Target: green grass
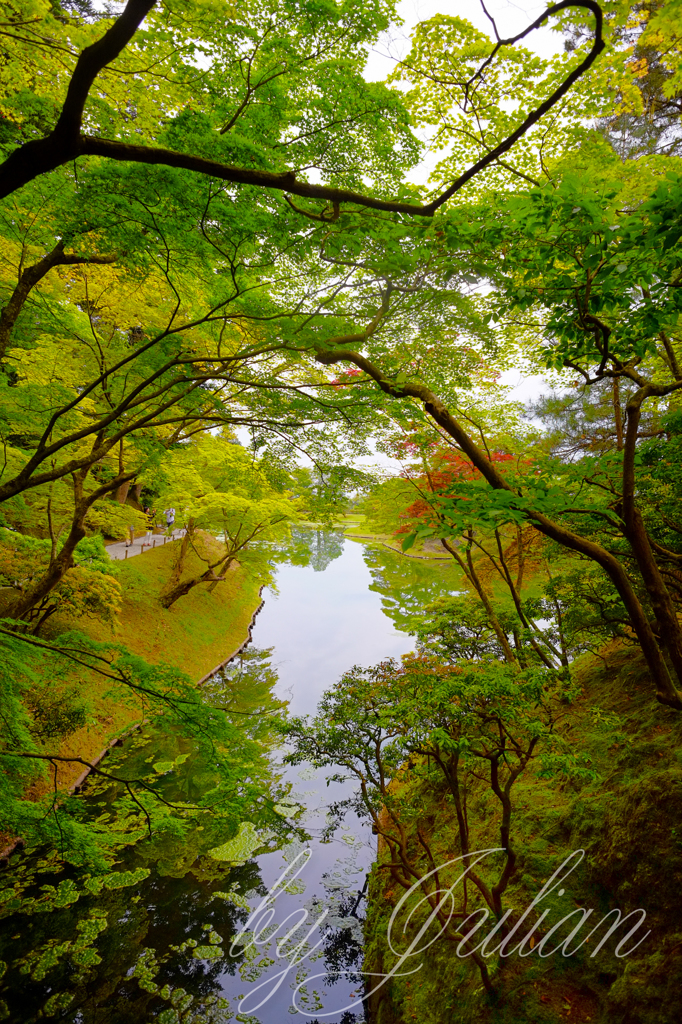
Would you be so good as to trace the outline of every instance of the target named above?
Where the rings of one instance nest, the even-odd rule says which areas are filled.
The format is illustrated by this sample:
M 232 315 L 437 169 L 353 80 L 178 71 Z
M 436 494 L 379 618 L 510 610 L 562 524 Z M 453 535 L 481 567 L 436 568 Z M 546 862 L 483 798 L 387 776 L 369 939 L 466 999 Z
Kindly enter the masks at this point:
M 152 664 L 164 663 L 179 668 L 196 682 L 234 653 L 247 637 L 252 616 L 260 602 L 258 583 L 235 564 L 227 579 L 210 592 L 204 585 L 196 587 L 169 609 L 163 609 L 157 597 L 169 577 L 178 542 L 161 546 L 119 563 L 123 602 L 116 632 L 97 619 L 76 621 L 55 616 L 50 631 L 51 638 L 68 629 L 77 628 L 99 641 L 114 640 Z M 77 678 L 79 693 L 90 709 L 89 723 L 63 740 L 57 752 L 64 756 L 80 756 L 87 760 L 98 754 L 112 737 L 144 718 L 144 709 L 137 703 L 128 704 L 111 698 L 109 682 L 94 674 L 80 673 Z M 71 784 L 82 771 L 82 766 L 67 765 L 60 773 L 59 784 Z M 197 571 L 202 563 L 190 552 L 185 569 L 186 576 Z
M 350 539 L 383 546 L 412 558 L 417 558 L 435 561 L 448 561 L 451 556 L 444 551 L 431 550 L 418 540 L 408 552 L 402 552 L 401 541 L 391 534 L 384 534 L 373 532 L 366 524 L 366 516 L 361 513 L 347 513 L 338 517 L 335 526 L 344 530 L 344 535 Z

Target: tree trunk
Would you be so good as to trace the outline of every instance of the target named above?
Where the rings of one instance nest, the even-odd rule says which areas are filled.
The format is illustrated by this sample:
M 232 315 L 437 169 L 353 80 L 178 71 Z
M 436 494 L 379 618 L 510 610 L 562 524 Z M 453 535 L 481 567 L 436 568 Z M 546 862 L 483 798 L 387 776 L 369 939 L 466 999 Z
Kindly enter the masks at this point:
M 74 516 L 70 531 L 62 548 L 58 555 L 52 562 L 43 577 L 32 587 L 12 602 L 6 613 L 7 617 L 19 620 L 25 619 L 36 605 L 40 604 L 61 581 L 66 573 L 73 565 L 73 556 L 76 546 L 85 536 L 84 520 L 87 509 L 79 510 Z
M 130 486 L 130 479 L 120 485 L 116 490 L 115 499 L 119 504 L 125 504 L 128 494 Z
M 164 594 L 166 591 L 170 592 L 178 585 L 183 570 L 186 557 L 194 531 L 194 525 L 192 520 L 190 519 L 177 552 L 170 577 L 162 594 L 160 603 L 164 604 Z
M 74 473 L 74 491 L 75 505 L 71 528 L 62 548 L 50 564 L 46 572 L 40 580 L 11 604 L 6 613 L 7 617 L 19 620 L 25 620 L 35 606 L 40 604 L 61 581 L 67 572 L 73 565 L 73 557 L 77 544 L 86 536 L 85 521 L 88 510 L 95 501 L 117 487 L 121 482 L 119 478 L 98 488 L 88 496 L 83 496 L 83 485 L 90 468 Z
M 612 397 L 614 413 L 614 417 L 616 430 L 616 444 L 618 452 L 623 450 L 623 427 L 619 383 L 619 379 L 614 376 L 612 387 Z
M 223 556 L 214 563 L 208 564 L 205 571 L 187 580 L 181 582 L 181 577 L 187 554 L 192 543 L 195 532 L 195 526 L 192 520 L 189 520 L 185 534 L 182 539 L 169 581 L 164 588 L 159 599 L 162 606 L 168 610 L 179 598 L 187 594 L 195 587 L 203 582 L 216 583 L 220 580 L 216 578 L 214 569 L 223 561 Z
M 467 564 L 461 558 L 456 550 L 444 537 L 440 543 L 453 557 L 473 586 L 483 606 L 490 625 L 501 647 L 506 661 L 513 664 L 518 664 L 518 660 L 511 648 L 506 634 L 501 625 L 490 600 L 475 570 L 469 551 L 467 553 Z
M 524 612 L 522 607 L 520 587 L 515 584 L 512 578 L 505 556 L 501 537 L 498 529 L 494 530 L 502 574 L 512 599 L 519 620 L 527 633 L 530 644 L 545 667 L 551 670 L 556 667 L 549 656 L 543 651 L 532 632 L 540 632 L 534 620 L 529 619 Z M 543 640 L 552 655 L 560 662 L 560 654 L 552 644 L 543 636 Z M 523 559 L 520 532 L 517 526 L 517 543 L 520 553 L 518 558 Z M 517 573 L 517 580 L 523 580 L 523 561 L 520 561 Z
M 204 573 L 177 584 L 174 587 L 165 589 L 160 598 L 160 602 L 163 607 L 168 609 L 181 597 L 188 593 L 197 586 L 203 582 L 219 582 L 215 579 L 214 566 L 210 566 Z
M 208 592 L 213 592 L 219 582 L 223 580 L 232 563 L 235 559 L 235 555 L 231 553 L 216 569 L 215 573 L 216 579 L 212 581 L 208 588 Z
M 682 632 L 674 603 L 653 555 L 644 523 L 635 499 L 636 486 L 635 473 L 636 446 L 641 412 L 641 404 L 647 396 L 647 390 L 643 387 L 628 401 L 623 463 L 623 485 L 622 489 L 624 532 L 633 552 L 659 628 L 660 641 L 669 655 L 678 679 L 682 682 Z
M 624 568 L 617 558 L 600 545 L 566 528 L 525 504 L 522 495 L 518 495 L 518 507 L 523 511 L 534 528 L 562 546 L 579 553 L 600 565 L 608 575 L 624 604 L 653 680 L 659 702 L 682 711 L 682 694 L 676 688 L 647 615 L 632 586 Z M 327 365 L 343 361 L 352 362 L 374 379 L 382 391 L 397 398 L 418 398 L 427 413 L 456 443 L 491 487 L 517 494 L 497 468 L 443 403 L 424 385 L 417 383 L 397 385 L 385 378 L 379 369 L 363 356 L 347 348 L 317 353 L 316 360 Z M 675 617 L 675 633 L 680 629 Z

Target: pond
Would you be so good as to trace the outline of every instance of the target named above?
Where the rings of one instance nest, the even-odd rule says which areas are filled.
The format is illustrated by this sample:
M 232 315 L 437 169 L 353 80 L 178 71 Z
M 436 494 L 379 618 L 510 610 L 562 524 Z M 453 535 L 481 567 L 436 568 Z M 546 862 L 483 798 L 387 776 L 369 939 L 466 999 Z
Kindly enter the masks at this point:
M 12 1023 L 48 1019 L 76 1024 L 240 1022 L 275 1024 L 291 1019 L 347 1024 L 363 1021 L 362 922 L 365 878 L 375 856 L 375 842 L 367 825 L 349 812 L 341 827 L 331 828 L 328 807 L 352 794 L 351 782 L 331 782 L 310 765 L 284 766 L 285 749 L 270 746 L 263 752 L 268 774 L 280 795 L 281 830 L 263 830 L 257 821 L 241 824 L 238 836 L 206 856 L 199 836 L 137 844 L 119 867 L 146 875 L 134 885 L 93 893 L 73 908 L 67 901 L 48 914 L 18 915 L 3 921 L 0 959 L 10 962 L 2 994 Z M 307 530 L 302 539 L 308 548 L 307 565 L 281 564 L 277 571 L 277 595 L 266 591 L 264 605 L 256 620 L 251 647 L 208 685 L 225 686 L 260 721 L 283 699 L 292 715 L 314 715 L 319 698 L 352 664 L 369 665 L 411 651 L 410 616 L 453 586 L 454 576 L 448 563 L 420 562 L 386 549 L 364 546 L 333 532 Z M 108 762 L 132 770 L 152 760 L 178 761 L 177 769 L 164 775 L 164 796 L 189 800 L 205 784 L 186 747 L 149 729 Z M 107 924 L 93 945 L 100 963 L 82 951 L 80 968 L 72 937 L 86 913 L 93 929 L 106 916 Z M 105 786 L 91 785 L 81 798 L 94 814 L 105 813 L 112 799 Z

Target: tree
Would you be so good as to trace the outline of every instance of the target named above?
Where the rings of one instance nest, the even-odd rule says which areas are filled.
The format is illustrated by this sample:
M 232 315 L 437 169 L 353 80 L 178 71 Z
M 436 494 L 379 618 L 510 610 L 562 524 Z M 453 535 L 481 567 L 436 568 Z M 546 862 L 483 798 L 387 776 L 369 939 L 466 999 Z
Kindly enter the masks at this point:
M 516 871 L 517 854 L 513 826 L 513 788 L 534 760 L 544 760 L 545 772 L 579 776 L 589 771 L 566 748 L 555 731 L 563 703 L 571 699 L 571 689 L 544 670 L 521 672 L 499 662 L 476 666 L 448 665 L 432 657 L 407 655 L 400 664 L 389 660 L 369 670 L 355 667 L 322 697 L 317 716 L 310 724 L 298 718 L 286 723 L 285 732 L 296 748 L 286 759 L 295 764 L 307 759 L 316 765 L 341 769 L 332 779 L 352 778 L 359 783 L 358 795 L 334 807 L 338 816 L 351 806 L 369 819 L 386 852 L 379 865 L 405 891 L 415 888 L 426 913 L 432 912 L 443 937 L 465 949 L 475 944 L 460 925 L 482 914 L 483 922 L 491 914 L 503 938 L 512 922 L 511 911 L 504 909 L 504 895 Z M 495 867 L 472 857 L 486 847 L 469 815 L 470 802 L 485 789 L 494 797 L 488 809 L 500 834 Z M 445 800 L 456 822 L 456 847 L 451 836 L 441 846 L 437 829 L 431 829 L 425 810 Z M 497 984 L 484 956 L 472 948 L 468 950 L 488 992 L 494 992 Z M 463 869 L 469 869 L 461 890 L 453 882 Z M 452 885 L 456 910 L 442 894 Z
M 595 478 L 587 508 L 579 470 L 567 488 L 543 473 L 512 485 L 487 451 L 429 387 L 417 380 L 402 380 L 350 347 L 335 349 L 320 342 L 317 359 L 327 366 L 350 361 L 390 397 L 418 401 L 435 424 L 495 492 L 489 499 L 501 521 L 527 523 L 556 543 L 596 562 L 607 574 L 623 603 L 648 663 L 659 701 L 681 709 L 682 700 L 670 674 L 662 651 L 669 655 L 677 681 L 682 680 L 682 637 L 674 599 L 661 573 L 657 558 L 675 559 L 675 551 L 653 551 L 636 496 L 642 409 L 648 402 L 672 399 L 682 386 L 676 351 L 680 230 L 677 221 L 679 182 L 671 177 L 635 210 L 620 212 L 612 205 L 619 191 L 597 190 L 586 196 L 586 189 L 568 176 L 555 187 L 482 204 L 480 221 L 471 209 L 446 214 L 442 235 L 447 236 L 449 219 L 455 221 L 448 244 L 473 258 L 472 271 L 500 283 L 492 304 L 498 321 L 535 328 L 542 339 L 538 356 L 550 367 L 570 367 L 590 386 L 610 379 L 628 387 L 622 449 L 603 458 L 598 472 L 606 474 L 612 502 L 604 498 L 601 481 Z M 605 522 L 607 532 L 622 536 L 629 549 L 625 560 L 598 539 L 575 528 L 587 516 Z M 647 595 L 644 604 L 637 595 L 638 588 Z M 513 245 L 514 260 L 505 258 Z
M 205 434 L 183 445 L 177 446 L 164 465 L 166 482 L 158 494 L 163 505 L 181 508 L 186 528 L 179 546 L 173 570 L 161 596 L 162 605 L 168 608 L 200 583 L 207 583 L 210 590 L 225 578 L 235 560 L 249 564 L 250 550 L 256 541 L 278 538 L 289 523 L 300 516 L 300 510 L 289 495 L 274 490 L 258 465 L 254 463 L 248 452 L 230 436 Z M 186 555 L 191 548 L 206 565 L 206 569 L 197 575 L 182 579 Z M 207 530 L 219 538 L 210 551 L 202 552 L 199 530 Z M 261 558 L 260 572 L 265 569 Z
M 17 273 L 0 317 L 0 339 L 5 360 L 7 465 L 0 486 L 1 502 L 68 476 L 74 481 L 73 516 L 69 533 L 45 576 L 9 609 L 17 619 L 30 615 L 69 570 L 90 506 L 111 491 L 123 498 L 131 482 L 161 458 L 166 447 L 213 423 L 249 423 L 270 435 L 307 434 L 306 447 L 318 442 L 313 430 L 339 416 L 357 425 L 363 410 L 314 372 L 306 339 L 317 324 L 336 320 L 343 338 L 350 311 L 338 283 L 338 264 L 331 247 L 321 261 L 311 258 L 329 226 L 341 218 L 339 202 L 352 199 L 389 217 L 376 236 L 379 243 L 391 245 L 396 210 L 420 214 L 439 207 L 473 175 L 512 146 L 596 59 L 601 48 L 599 6 L 582 4 L 596 18 L 595 44 L 542 103 L 511 134 L 428 207 L 363 196 L 354 190 L 369 171 L 381 193 L 400 187 L 400 175 L 418 155 L 400 93 L 361 80 L 362 49 L 387 23 L 383 6 L 302 7 L 293 14 L 285 4 L 269 3 L 265 27 L 261 10 L 242 9 L 240 26 L 215 18 L 210 4 L 188 25 L 172 6 L 162 14 L 152 0 L 132 0 L 111 24 L 87 7 L 53 9 L 36 0 L 28 12 L 9 12 L 4 143 L 17 146 L 0 170 L 12 199 L 4 223 Z M 87 366 L 63 380 L 26 384 L 44 359 L 62 358 L 65 342 L 74 365 Z M 263 187 L 332 202 L 316 211 L 300 210 L 290 198 L 274 203 Z M 318 187 L 298 180 L 292 166 L 318 168 L 333 184 Z M 489 59 L 568 5 L 559 3 L 518 36 L 494 47 Z M 195 188 L 185 184 L 215 165 L 217 171 Z M 115 163 L 97 158 L 106 133 L 116 136 L 104 145 Z M 233 194 L 224 182 L 256 186 Z M 77 170 L 69 165 L 76 155 L 88 157 Z M 207 67 L 198 74 L 195 56 L 199 51 Z M 118 475 L 106 472 L 118 455 Z M 27 398 L 31 403 L 30 430 L 26 429 Z M 291 295 L 291 269 L 300 295 Z
M 149 665 L 117 643 L 95 643 L 79 632 L 63 633 L 54 642 L 17 634 L 5 619 L 0 626 L 0 705 L 6 726 L 0 744 L 0 790 L 3 830 L 23 838 L 29 847 L 50 842 L 57 851 L 56 860 L 88 866 L 98 874 L 106 873 L 123 847 L 157 835 L 193 835 L 203 850 L 225 840 L 225 832 L 236 832 L 238 822 L 263 813 L 278 834 L 289 828 L 273 809 L 278 791 L 260 808 L 270 783 L 270 769 L 262 747 L 283 707 L 270 696 L 271 679 L 259 664 L 244 669 L 238 686 L 233 679 L 214 679 L 208 691 L 198 694 L 182 671 L 167 665 Z M 110 688 L 112 699 L 137 705 L 141 717 L 154 716 L 156 764 L 144 761 L 138 766 L 91 765 L 85 758 L 55 749 L 58 738 L 82 724 L 78 717 L 82 704 L 73 699 L 74 674 L 81 678 L 92 673 Z M 60 784 L 59 766 L 71 763 L 93 768 L 93 778 L 113 787 L 106 805 L 118 823 L 113 828 L 111 819 L 92 821 L 81 814 L 79 802 L 70 800 Z M 167 800 L 159 780 L 162 773 L 174 771 L 190 757 L 196 760 L 195 780 L 204 779 L 201 799 Z M 253 714 L 234 713 L 234 704 L 242 689 L 249 692 Z M 35 801 L 25 795 L 30 784 L 40 783 L 44 795 Z M 165 748 L 171 754 L 166 764 L 158 753 Z M 44 700 L 45 680 L 50 679 L 50 692 Z M 76 892 L 76 898 L 89 892 L 85 885 Z M 242 770 L 249 764 L 248 781 Z M 25 885 L 19 880 L 19 897 Z
M 122 600 L 121 589 L 116 577 L 116 569 L 106 553 L 100 535 L 81 540 L 74 550 L 73 564 L 64 574 L 56 585 L 39 600 L 35 600 L 26 610 L 25 619 L 34 634 L 56 612 L 78 619 L 95 616 L 115 627 L 117 614 Z M 59 554 L 58 546 L 46 539 L 39 540 L 0 528 L 0 582 L 7 598 L 7 590 L 19 596 L 14 599 L 20 601 L 24 592 L 35 593 L 37 581 L 50 571 Z
M 491 54 L 486 54 L 469 79 L 473 87 L 499 49 L 517 42 L 549 18 L 572 6 L 592 12 L 596 25 L 593 45 L 582 61 L 576 62 L 560 84 L 503 140 L 465 172 L 435 200 L 425 205 L 371 197 L 347 188 L 312 184 L 298 179 L 296 171 L 289 168 L 277 171 L 231 166 L 214 157 L 215 148 L 202 145 L 192 155 L 157 146 L 140 145 L 124 139 L 110 139 L 82 134 L 82 124 L 88 98 L 96 79 L 120 55 L 134 62 L 137 55 L 137 31 L 146 18 L 152 28 L 158 15 L 155 0 L 129 0 L 124 11 L 102 35 L 82 51 L 67 82 L 66 98 L 52 132 L 24 143 L 9 156 L 0 170 L 0 195 L 5 196 L 34 178 L 80 156 L 96 155 L 113 159 L 182 167 L 234 183 L 248 184 L 335 204 L 349 202 L 389 212 L 431 215 L 473 176 L 508 151 L 517 140 L 566 94 L 576 80 L 591 66 L 604 47 L 601 32 L 602 17 L 599 5 L 589 0 L 563 1 L 553 5 L 531 25 L 511 39 L 499 40 Z M 387 25 L 383 11 L 374 8 L 358 21 L 356 8 L 350 4 L 339 11 L 334 7 L 321 15 L 305 9 L 306 32 L 297 25 L 292 38 L 305 45 L 311 35 L 319 47 L 318 53 L 294 56 L 294 69 L 300 73 L 320 52 L 326 57 L 330 42 L 345 43 L 346 53 Z M 273 43 L 255 46 L 252 52 L 238 57 L 243 79 L 241 102 L 221 126 L 222 133 L 230 132 L 244 112 L 251 113 L 259 90 L 265 91 L 287 71 L 291 56 L 291 35 L 286 44 L 287 61 L 272 60 Z M 173 50 L 192 53 L 199 39 L 204 53 L 219 60 L 232 40 L 221 36 L 222 19 L 213 18 L 210 8 L 202 12 L 189 29 L 170 7 L 170 23 L 182 42 Z M 156 142 L 153 119 L 163 107 L 165 95 L 145 98 L 138 81 L 133 87 L 135 100 L 142 106 L 142 124 Z M 196 90 L 198 75 L 180 62 L 178 79 L 186 88 L 190 81 Z M 175 65 L 176 61 L 163 46 L 168 29 L 161 21 L 159 60 Z M 322 130 L 323 145 L 328 148 L 333 119 Z M 214 101 L 219 112 L 229 97 L 219 92 Z M 275 6 L 267 28 L 275 27 L 281 15 Z M 121 102 L 114 88 L 106 99 Z M 28 46 L 41 45 L 36 32 Z M 261 70 L 263 53 L 272 63 Z M 210 73 L 204 77 L 214 86 L 218 84 Z M 363 88 L 359 76 L 354 76 L 354 86 Z M 250 25 L 242 27 L 250 34 L 253 29 Z M 262 26 L 262 14 L 254 12 Z M 298 139 L 307 142 L 306 131 Z M 151 32 L 145 38 L 155 39 Z
M 538 659 L 546 668 L 568 667 L 569 655 L 561 625 L 562 608 L 558 603 L 551 613 L 540 597 L 538 576 L 547 576 L 538 565 L 544 561 L 537 536 L 519 523 L 511 527 L 499 525 L 499 509 L 490 508 L 485 490 L 482 502 L 480 494 L 482 481 L 476 480 L 471 465 L 453 451 L 436 449 L 430 453 L 424 476 L 418 472 L 407 474 L 418 497 L 398 512 L 401 523 L 395 531 L 398 536 L 403 535 L 402 550 L 408 550 L 417 538 L 438 537 L 462 573 L 463 585 L 477 598 L 489 629 L 494 636 L 503 660 L 512 663 Z M 508 454 L 492 451 L 491 458 L 504 471 L 507 479 L 513 480 L 516 475 Z M 536 619 L 557 619 L 548 629 L 540 627 Z M 459 618 L 458 601 L 449 600 L 449 605 L 455 619 Z
M 608 0 L 603 6 L 606 33 L 614 51 L 629 71 L 630 83 L 625 77 L 620 80 L 616 103 L 598 119 L 599 128 L 623 161 L 651 154 L 680 155 L 679 119 L 681 111 L 679 89 L 681 82 L 679 70 L 679 42 L 677 27 L 681 13 L 679 3 L 673 0 L 625 4 L 618 0 Z M 563 45 L 569 52 L 584 40 L 584 28 L 576 24 Z
M 235 214 L 225 196 L 211 199 L 210 190 L 202 211 L 212 224 L 202 233 L 194 231 L 194 247 L 179 242 L 179 226 L 169 217 L 163 229 L 169 262 L 160 274 L 151 253 L 159 238 L 134 251 L 138 266 L 109 267 L 110 260 L 95 260 L 74 272 L 34 280 L 14 321 L 14 346 L 8 350 L 9 373 L 0 377 L 5 464 L 0 493 L 10 522 L 20 523 L 17 501 L 37 513 L 41 503 L 48 516 L 30 526 L 50 534 L 56 493 L 63 494 L 62 480 L 69 479 L 74 490 L 70 502 L 71 527 L 47 575 L 13 604 L 11 613 L 20 619 L 31 613 L 70 568 L 74 548 L 93 519 L 92 508 L 109 492 L 119 497 L 140 474 L 151 475 L 169 447 L 213 425 L 233 422 L 273 432 L 286 442 L 293 432 L 308 433 L 312 450 L 320 442 L 315 435 L 316 419 L 329 422 L 341 411 L 351 423 L 362 417 L 363 410 L 347 398 L 331 403 L 320 400 L 314 389 L 323 381 L 308 378 L 308 386 L 279 379 L 290 367 L 267 322 L 279 315 L 258 297 L 249 297 L 255 288 L 244 245 L 226 280 L 222 261 L 206 257 L 215 250 L 205 237 L 229 226 L 219 220 L 220 211 Z M 6 221 L 11 258 L 19 270 L 36 245 L 34 216 L 23 207 Z M 103 218 L 114 214 L 110 194 L 106 205 L 102 193 L 112 183 L 88 181 L 89 208 Z M 61 209 L 48 198 L 43 231 Z M 140 187 L 136 192 L 149 223 L 154 223 L 155 210 L 145 210 Z M 121 217 L 116 216 L 116 242 L 125 232 Z M 167 192 L 168 201 L 180 202 L 177 191 Z M 138 211 L 126 213 L 129 229 Z M 243 325 L 252 322 L 252 337 Z M 330 427 L 325 432 L 325 445 L 330 441 Z M 253 328 L 265 319 L 265 329 Z

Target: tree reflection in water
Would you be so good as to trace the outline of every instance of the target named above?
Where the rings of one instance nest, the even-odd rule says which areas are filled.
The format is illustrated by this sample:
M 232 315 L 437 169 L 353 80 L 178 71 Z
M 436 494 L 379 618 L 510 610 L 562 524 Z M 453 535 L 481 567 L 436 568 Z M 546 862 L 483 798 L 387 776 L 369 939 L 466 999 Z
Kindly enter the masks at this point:
M 325 939 L 323 947 L 325 962 L 328 972 L 325 980 L 325 984 L 334 984 L 339 975 L 345 976 L 353 984 L 361 985 L 362 981 L 361 971 L 364 949 L 362 937 L 362 926 L 365 919 L 357 914 L 358 900 L 357 893 L 348 893 L 341 896 L 336 913 L 344 924 L 329 923 L 321 928 Z
M 344 535 L 342 530 L 321 529 L 304 524 L 293 524 L 290 529 L 290 537 L 285 541 L 276 543 L 268 542 L 267 549 L 275 562 L 311 568 L 316 572 L 323 572 L 331 562 L 342 556 L 344 547 Z
M 217 757 L 239 759 L 235 792 L 220 796 L 221 780 L 211 759 L 197 758 L 192 739 L 154 722 L 107 757 L 106 769 L 125 778 L 147 777 L 158 794 L 173 802 L 203 803 L 202 808 L 138 841 L 121 847 L 113 869 L 118 872 L 151 870 L 135 887 L 88 890 L 89 869 L 61 864 L 57 855 L 38 851 L 12 867 L 19 881 L 24 881 L 26 897 L 42 898 L 41 886 L 57 886 L 67 879 L 81 895 L 46 912 L 28 909 L 5 918 L 0 931 L 0 959 L 9 965 L 0 985 L 7 1006 L 4 1019 L 25 1024 L 52 1016 L 63 1024 L 137 1024 L 141 1021 L 169 1023 L 180 1006 L 205 1022 L 225 1020 L 222 978 L 237 974 L 245 953 L 229 956 L 230 943 L 249 917 L 245 900 L 266 895 L 258 863 L 253 859 L 240 866 L 216 860 L 208 852 L 225 841 L 234 802 L 234 825 L 247 818 L 263 836 L 265 848 L 285 843 L 299 830 L 272 810 L 283 791 L 268 759 L 272 722 L 286 706 L 271 695 L 276 676 L 269 664 L 269 652 L 252 648 L 203 689 L 206 700 L 234 715 L 244 741 L 239 750 L 216 752 Z M 124 786 L 100 777 L 90 780 L 76 806 L 80 816 L 107 822 L 113 833 L 124 837 L 129 809 L 119 803 Z M 75 944 L 88 921 L 107 921 L 84 957 Z M 49 999 L 60 999 L 54 1013 L 44 1011 Z
M 365 547 L 364 559 L 373 579 L 370 589 L 381 595 L 383 612 L 392 619 L 396 627 L 405 632 L 412 632 L 417 621 L 423 616 L 424 608 L 439 597 L 457 592 L 457 579 L 453 564 L 447 561 L 410 558 L 379 547 Z
M 133 888 L 104 891 L 49 913 L 19 914 L 5 919 L 0 937 L 0 959 L 11 964 L 1 983 L 12 1021 L 23 1024 L 45 1018 L 42 1009 L 47 998 L 64 993 L 74 999 L 51 1017 L 63 1024 L 148 1024 L 198 1020 L 211 1024 L 229 1020 L 241 993 L 248 992 L 253 969 L 240 949 L 228 956 L 231 938 L 240 931 L 249 914 L 243 904 L 216 894 L 234 892 L 256 904 L 272 881 L 262 866 L 277 848 L 277 859 L 300 830 L 297 823 L 272 812 L 274 804 L 287 794 L 271 756 L 272 720 L 282 713 L 282 703 L 273 696 L 274 675 L 270 663 L 270 651 L 251 647 L 202 688 L 206 699 L 241 722 L 243 743 L 220 755 L 234 759 L 239 807 L 234 806 L 234 826 L 245 820 L 275 836 L 241 868 L 211 859 L 207 853 L 233 834 L 213 822 L 214 814 L 186 822 L 185 834 L 171 832 L 125 849 L 115 870 L 150 868 L 152 873 Z M 216 759 L 191 757 L 191 738 L 152 728 L 113 753 L 106 766 L 130 776 L 145 774 L 165 797 L 195 803 L 210 794 L 232 813 L 232 796 L 216 786 Z M 323 935 L 323 983 L 339 996 L 343 987 L 362 993 L 362 935 L 357 913 L 357 882 L 351 874 L 341 893 L 334 875 L 332 847 L 314 839 L 315 863 L 328 872 L 324 905 L 333 907 Z M 387 551 L 368 550 L 366 560 L 386 613 L 402 629 L 423 604 L 452 589 L 450 566 L 418 562 Z M 93 942 L 101 962 L 84 966 L 61 954 L 43 977 L 23 972 L 22 957 L 51 943 L 53 948 L 76 939 L 77 925 L 93 911 L 107 915 L 108 926 Z M 303 527 L 293 532 L 304 565 L 318 573 L 343 553 L 343 534 Z M 79 802 L 85 813 L 101 816 L 116 827 L 116 787 L 89 785 Z M 314 835 L 323 827 L 332 794 L 320 778 L 321 807 L 313 789 L 293 794 L 313 816 L 309 824 Z M 269 1024 L 286 1020 L 290 992 L 279 1004 L 274 1000 L 262 1011 Z M 339 592 L 329 589 L 329 603 L 336 615 L 340 601 L 356 607 L 357 592 L 350 588 Z M 364 1019 L 361 1006 L 333 1015 L 334 1024 L 357 1024 Z M 73 868 L 56 875 L 41 873 L 36 882 L 56 884 Z M 385 621 L 381 639 L 393 637 L 391 623 Z M 356 840 L 356 846 L 372 857 L 371 845 Z M 213 957 L 193 955 L 197 946 L 214 953 Z M 167 771 L 162 765 L 178 760 L 177 767 Z M 335 1005 L 350 1005 L 346 993 Z
M 212 961 L 194 958 L 191 947 L 182 952 L 173 949 L 192 939 L 199 945 L 206 942 L 207 927 L 227 940 L 239 931 L 249 912 L 213 895 L 216 889 L 237 886 L 241 892 L 265 893 L 257 863 L 251 862 L 241 868 L 222 868 L 222 878 L 201 878 L 201 868 L 178 877 L 164 877 L 153 873 L 133 890 L 122 889 L 79 900 L 74 906 L 11 921 L 17 932 L 2 950 L 5 959 L 13 962 L 4 980 L 10 1020 L 24 1024 L 43 1018 L 41 1009 L 49 995 L 62 992 L 73 997 L 69 1006 L 56 1017 L 65 1024 L 133 1024 L 155 1020 L 169 1005 L 158 993 L 165 986 L 191 994 L 196 1005 L 221 993 L 220 975 L 236 973 L 241 957 L 230 958 L 226 953 Z M 66 956 L 42 978 L 28 976 L 21 971 L 21 957 L 40 946 L 76 936 L 78 923 L 94 911 L 106 914 L 109 925 L 98 938 L 97 951 L 102 963 L 84 970 Z M 134 971 L 150 950 L 157 968 L 149 982 L 154 991 L 144 990 L 145 979 Z

